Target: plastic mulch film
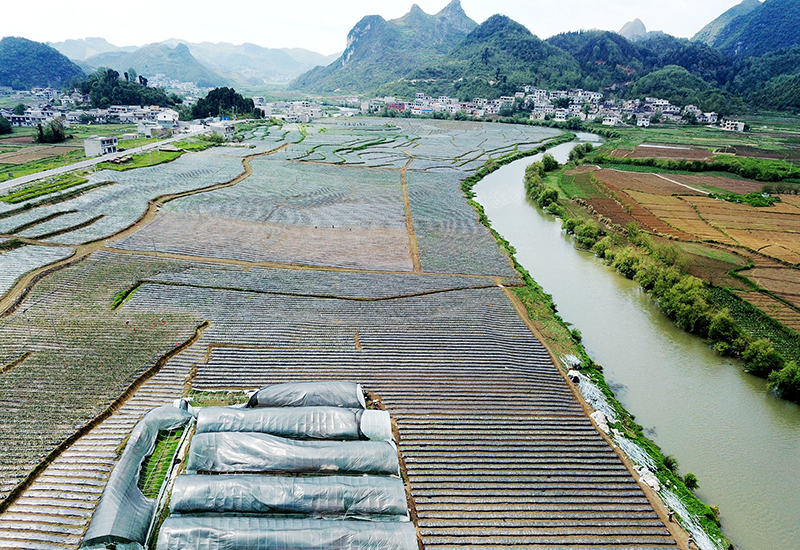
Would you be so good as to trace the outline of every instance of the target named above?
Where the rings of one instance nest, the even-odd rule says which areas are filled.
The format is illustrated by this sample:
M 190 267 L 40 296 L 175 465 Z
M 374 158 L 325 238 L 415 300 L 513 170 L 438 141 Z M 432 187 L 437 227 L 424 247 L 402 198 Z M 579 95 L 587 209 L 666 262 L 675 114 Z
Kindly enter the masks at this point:
M 301 515 L 319 518 L 339 517 L 388 521 L 408 521 L 407 502 L 404 485 L 399 478 L 372 476 L 323 476 L 301 477 L 249 475 L 180 475 L 176 479 L 170 501 L 170 512 L 180 514 L 244 514 Z
M 399 471 L 399 461 L 396 447 L 391 442 L 379 441 L 298 441 L 260 433 L 245 432 L 199 433 L 193 437 L 186 469 L 191 472 L 230 473 L 327 473 L 397 475 Z
M 265 407 L 295 407 L 326 406 L 365 409 L 366 405 L 360 384 L 349 382 L 297 382 L 266 386 L 253 394 L 247 404 L 248 408 Z
M 105 548 L 106 543 L 145 545 L 147 534 L 155 509 L 155 500 L 146 498 L 138 486 L 142 466 L 146 458 L 153 453 L 159 432 L 174 430 L 186 425 L 193 418 L 191 414 L 178 408 L 170 407 L 159 407 L 148 412 L 137 424 L 131 434 L 122 456 L 110 476 L 83 541 L 82 548 Z
M 163 524 L 159 533 L 157 550 L 362 550 L 418 550 L 415 527 L 411 522 L 375 522 L 269 518 L 240 516 L 236 517 L 214 516 L 197 517 L 179 516 L 170 516 Z
M 274 408 L 239 409 L 224 407 L 200 408 L 197 419 L 196 433 L 231 432 L 256 432 L 297 439 L 352 440 L 367 439 L 382 440 L 391 439 L 391 422 L 388 414 L 384 411 L 371 411 L 363 409 L 349 409 L 334 407 L 296 407 Z

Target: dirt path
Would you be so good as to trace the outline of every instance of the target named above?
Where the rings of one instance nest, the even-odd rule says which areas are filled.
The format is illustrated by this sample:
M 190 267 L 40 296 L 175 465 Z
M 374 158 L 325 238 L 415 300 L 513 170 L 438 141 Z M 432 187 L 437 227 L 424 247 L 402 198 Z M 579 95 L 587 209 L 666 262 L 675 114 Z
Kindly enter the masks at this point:
M 416 236 L 413 224 L 410 201 L 408 193 L 407 180 L 407 170 L 414 159 L 410 158 L 406 165 L 401 170 L 401 183 L 406 225 L 409 238 L 409 246 L 412 259 L 413 269 L 413 273 L 421 273 L 422 271 L 418 249 Z
M 173 200 L 197 194 L 233 186 L 248 178 L 253 172 L 250 161 L 256 158 L 273 154 L 287 147 L 289 142 L 269 151 L 247 156 L 242 159 L 244 171 L 232 179 L 226 182 L 183 192 L 158 196 L 149 202 L 143 214 L 130 226 L 106 238 L 88 242 L 74 247 L 74 253 L 66 258 L 31 271 L 19 278 L 13 287 L 0 298 L 0 317 L 7 316 L 16 310 L 38 281 L 50 274 L 81 261 L 88 256 L 112 243 L 130 236 L 155 220 L 160 209 L 164 204 Z M 64 246 L 21 237 L 14 237 L 28 244 L 50 246 Z

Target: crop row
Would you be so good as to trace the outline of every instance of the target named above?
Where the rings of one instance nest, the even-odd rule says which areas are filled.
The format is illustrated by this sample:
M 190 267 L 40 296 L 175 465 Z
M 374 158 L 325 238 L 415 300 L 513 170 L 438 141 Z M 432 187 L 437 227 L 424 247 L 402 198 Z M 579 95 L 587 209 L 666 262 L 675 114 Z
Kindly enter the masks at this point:
M 8 291 L 19 277 L 32 270 L 69 256 L 74 250 L 70 248 L 39 246 L 32 246 L 28 245 L 0 254 L 0 297 Z
M 27 352 L 27 358 L 0 375 L 0 486 L 0 500 L 59 444 L 91 420 L 123 392 L 125 388 L 161 355 L 189 337 L 201 320 L 195 315 L 176 315 L 155 311 L 129 312 L 124 316 L 109 307 L 114 294 L 139 279 L 159 272 L 180 269 L 176 263 L 99 253 L 71 267 L 52 274 L 37 285 L 19 310 L 0 320 L 0 364 L 5 364 Z
M 57 217 L 26 231 L 22 235 L 33 236 L 63 230 L 101 216 L 98 222 L 84 228 L 48 239 L 52 242 L 75 244 L 108 236 L 132 224 L 144 211 L 148 201 L 160 195 L 189 190 L 227 181 L 242 171 L 241 160 L 218 156 L 208 151 L 185 156 L 171 163 L 119 173 L 104 171 L 90 176 L 89 185 L 105 181 L 116 181 L 114 185 L 104 186 L 60 204 L 30 209 L 12 217 L 0 221 L 0 231 L 7 230 L 65 210 L 73 210 L 71 214 Z

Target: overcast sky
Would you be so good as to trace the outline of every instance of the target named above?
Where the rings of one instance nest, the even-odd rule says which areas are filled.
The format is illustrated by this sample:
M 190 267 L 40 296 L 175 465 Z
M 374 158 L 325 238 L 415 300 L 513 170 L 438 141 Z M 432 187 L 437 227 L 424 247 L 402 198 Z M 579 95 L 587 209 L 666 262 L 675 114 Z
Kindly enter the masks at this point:
M 387 19 L 397 18 L 408 12 L 414 1 L 354 0 L 237 0 L 228 2 L 217 0 L 166 1 L 162 0 L 136 0 L 132 2 L 85 0 L 70 2 L 62 0 L 41 0 L 32 4 L 18 0 L 8 0 L 0 11 L 0 36 L 20 36 L 40 42 L 57 42 L 72 38 L 99 36 L 118 46 L 139 45 L 175 38 L 196 42 L 254 43 L 266 47 L 300 47 L 328 55 L 343 50 L 349 30 L 365 15 L 378 14 Z M 466 14 L 479 24 L 495 13 L 502 13 L 524 25 L 542 39 L 566 31 L 595 28 L 618 31 L 627 22 L 639 17 L 649 30 L 660 30 L 679 37 L 690 37 L 708 23 L 741 0 L 548 0 L 461 0 Z M 429 14 L 436 13 L 448 4 L 450 0 L 416 0 L 420 7 Z

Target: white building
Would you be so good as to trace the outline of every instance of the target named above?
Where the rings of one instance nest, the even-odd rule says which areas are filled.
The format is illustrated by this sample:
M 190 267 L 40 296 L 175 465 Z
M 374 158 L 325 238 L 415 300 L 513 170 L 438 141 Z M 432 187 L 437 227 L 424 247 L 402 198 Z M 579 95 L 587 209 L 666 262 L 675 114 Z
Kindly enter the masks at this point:
M 95 157 L 118 152 L 117 151 L 118 141 L 118 137 L 100 137 L 95 135 L 84 140 L 85 157 Z
M 745 123 L 743 122 L 730 120 L 726 120 L 723 124 L 722 128 L 729 131 L 744 132 L 745 128 Z
M 210 124 L 209 127 L 212 131 L 213 135 L 214 134 L 222 137 L 224 141 L 231 141 L 233 138 L 235 132 L 235 128 L 233 124 L 229 122 L 219 122 Z

